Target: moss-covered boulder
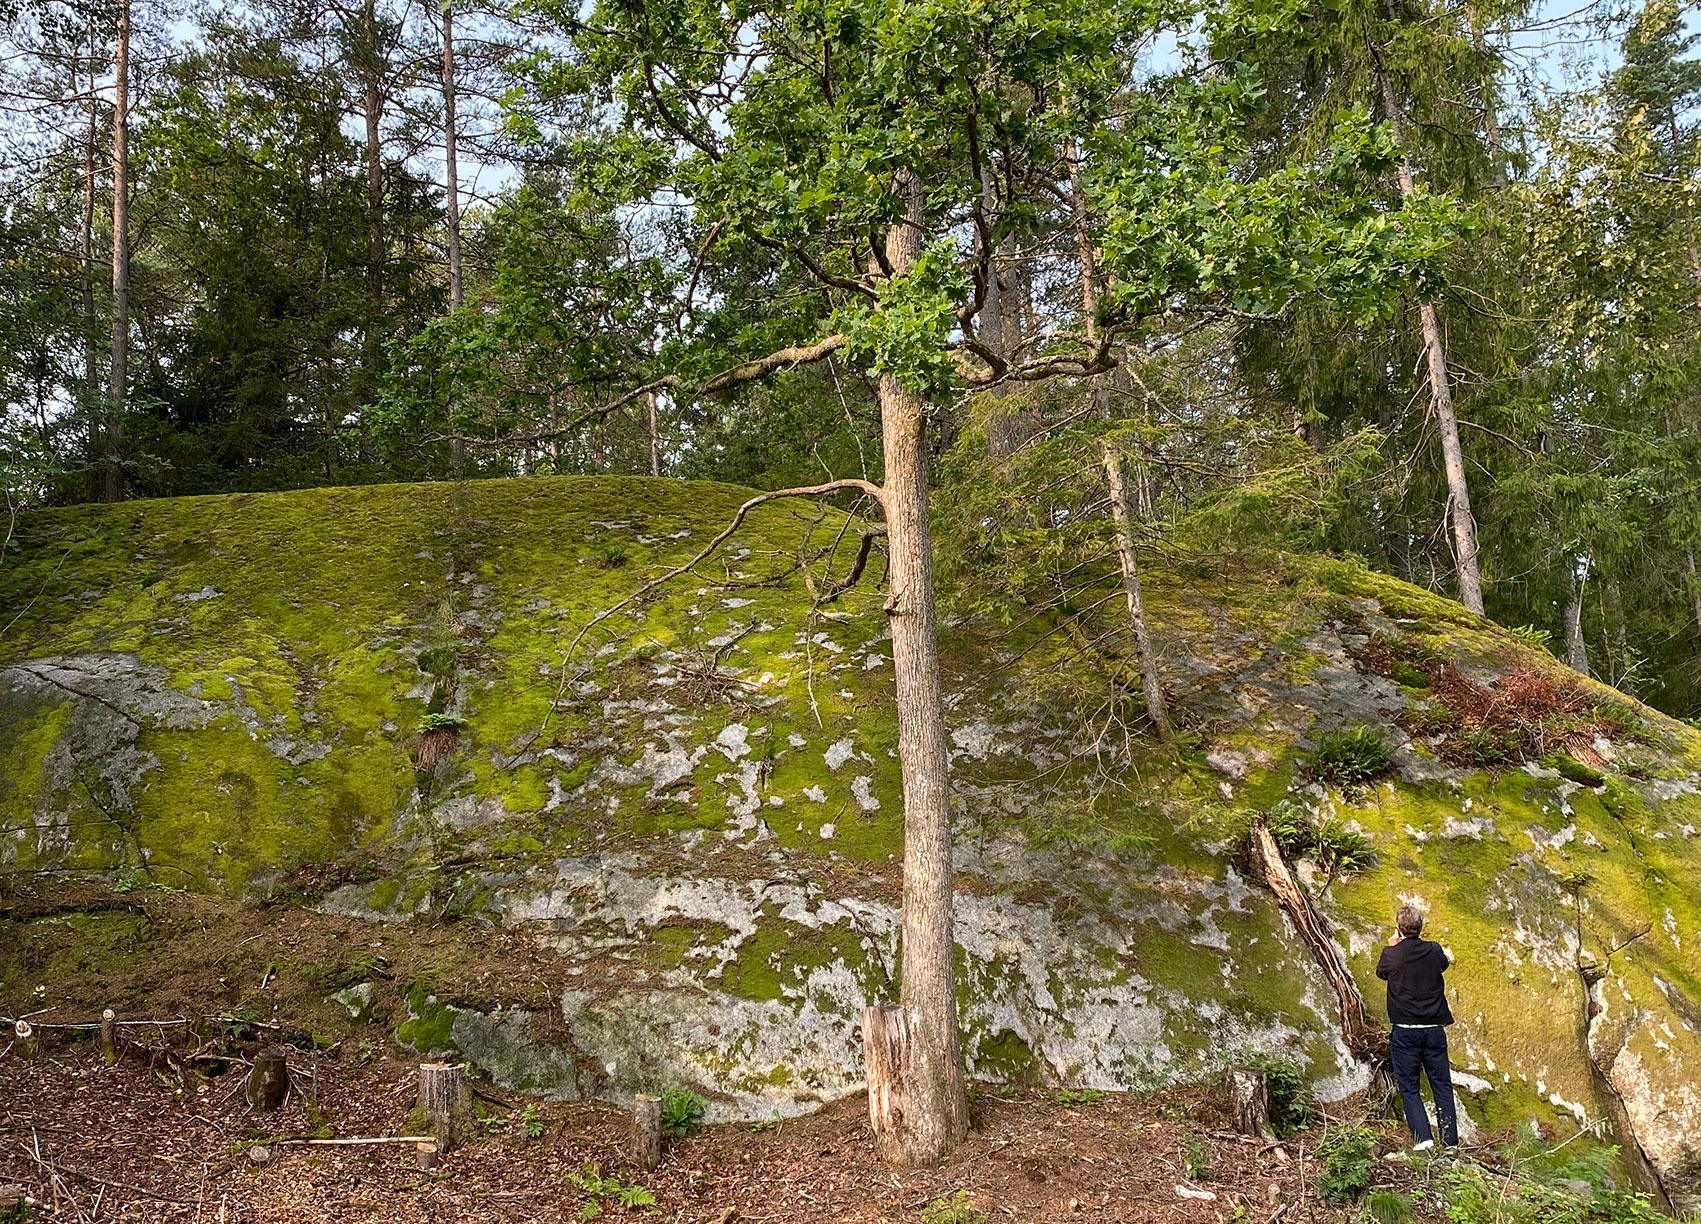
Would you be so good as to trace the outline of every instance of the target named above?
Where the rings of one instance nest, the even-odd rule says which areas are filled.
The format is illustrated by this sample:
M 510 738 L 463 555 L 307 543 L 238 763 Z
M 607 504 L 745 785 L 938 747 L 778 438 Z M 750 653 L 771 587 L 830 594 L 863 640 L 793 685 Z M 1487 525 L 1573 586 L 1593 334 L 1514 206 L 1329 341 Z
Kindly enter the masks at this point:
M 455 1047 L 509 1084 L 555 1095 L 625 1095 L 677 1082 L 697 1087 L 723 1116 L 795 1112 L 859 1086 L 858 1009 L 894 992 L 903 825 L 879 575 L 813 612 L 805 575 L 848 570 L 858 537 L 837 512 L 799 503 L 762 506 L 732 544 L 689 576 L 598 618 L 714 535 L 749 491 L 676 481 L 554 478 L 142 502 L 27 515 L 0 580 L 0 869 L 103 873 L 124 889 L 154 885 L 287 903 L 380 923 L 491 923 L 549 950 L 562 982 L 547 1013 L 413 984 L 392 1025 L 420 1050 Z M 1164 674 L 1186 731 L 1177 753 L 1158 752 L 1096 634 L 1043 615 L 954 624 L 944 642 L 957 817 L 959 978 L 967 1060 L 980 1077 L 1112 1088 L 1200 1077 L 1256 1051 L 1298 1061 L 1326 1098 L 1364 1087 L 1370 1075 L 1341 1042 L 1336 998 L 1243 857 L 1252 816 L 1273 812 L 1373 1011 L 1382 1004 L 1371 969 L 1397 903 L 1416 899 L 1453 955 L 1454 1057 L 1474 1124 L 1606 1122 L 1681 1199 L 1699 1181 L 1701 1016 L 1701 739 L 1447 601 L 1340 561 L 1280 557 L 1178 571 L 1155 564 L 1147 585 Z

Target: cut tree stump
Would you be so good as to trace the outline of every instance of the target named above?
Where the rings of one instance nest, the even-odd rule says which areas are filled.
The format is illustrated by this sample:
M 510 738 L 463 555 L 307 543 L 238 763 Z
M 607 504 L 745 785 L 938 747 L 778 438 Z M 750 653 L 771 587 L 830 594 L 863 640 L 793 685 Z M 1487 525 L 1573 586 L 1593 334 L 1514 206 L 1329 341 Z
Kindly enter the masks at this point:
M 438 1152 L 449 1152 L 460 1140 L 472 1114 L 472 1094 L 462 1065 L 447 1063 L 424 1063 L 419 1068 L 418 1093 L 418 1108 L 428 1129 L 436 1137 Z
M 103 1010 L 100 1025 L 100 1045 L 103 1059 L 109 1065 L 117 1062 L 117 1024 L 114 1010 L 110 1007 Z
M 906 1016 L 901 1004 L 873 1004 L 863 1011 L 862 1030 L 867 1077 L 870 1122 L 881 1157 L 887 1159 L 888 1150 L 901 1140 L 906 1104 L 906 1074 L 909 1058 L 909 1036 Z
M 416 1144 L 416 1157 L 418 1168 L 423 1171 L 431 1171 L 436 1169 L 438 1162 L 438 1144 L 434 1141 L 421 1141 Z
M 261 1111 L 274 1111 L 282 1106 L 288 1091 L 290 1082 L 286 1058 L 287 1051 L 281 1047 L 269 1047 L 258 1052 L 245 1084 L 245 1098 L 250 1106 Z
M 662 1152 L 661 1117 L 662 1101 L 659 1096 L 640 1094 L 634 1098 L 631 1138 L 632 1158 L 635 1164 L 648 1171 L 656 1169 L 661 1162 Z
M 1261 1072 L 1250 1068 L 1232 1067 L 1225 1072 L 1222 1088 L 1225 1096 L 1225 1103 L 1234 1131 L 1271 1142 L 1276 1138 L 1270 1120 L 1270 1103 L 1266 1076 Z

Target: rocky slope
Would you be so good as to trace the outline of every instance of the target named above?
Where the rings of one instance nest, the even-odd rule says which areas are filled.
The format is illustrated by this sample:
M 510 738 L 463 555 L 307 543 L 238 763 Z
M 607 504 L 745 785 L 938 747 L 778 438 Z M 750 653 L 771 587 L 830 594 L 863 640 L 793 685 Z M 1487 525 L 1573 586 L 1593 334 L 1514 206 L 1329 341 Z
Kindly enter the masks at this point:
M 670 481 L 556 478 L 466 485 L 391 486 L 86 507 L 27 516 L 0 584 L 0 866 L 14 882 L 101 871 L 119 888 L 170 888 L 280 902 L 377 923 L 483 923 L 546 953 L 568 983 L 546 1005 L 478 990 L 476 976 L 351 981 L 338 994 L 353 1023 L 379 1005 L 401 1039 L 422 1050 L 456 1047 L 505 1083 L 550 1095 L 619 1097 L 676 1082 L 707 1092 L 721 1117 L 794 1113 L 859 1087 L 858 1009 L 893 992 L 901 848 L 896 739 L 878 574 L 813 615 L 802 569 L 847 571 L 857 533 L 838 513 L 790 503 L 764 507 L 720 557 L 615 617 L 591 619 L 706 543 L 748 491 Z M 1436 597 L 1339 561 L 1273 557 L 1154 567 L 1148 585 L 1165 678 L 1188 732 L 1174 755 L 1143 737 L 1104 608 L 1066 624 L 1044 615 L 955 624 L 945 644 L 958 824 L 958 937 L 966 1056 L 980 1078 L 1110 1088 L 1194 1079 L 1255 1053 L 1299 1061 L 1323 1097 L 1349 1095 L 1370 1078 L 1342 1041 L 1336 996 L 1248 864 L 1247 824 L 1270 812 L 1375 1015 L 1373 963 L 1399 900 L 1419 900 L 1454 956 L 1454 1057 L 1474 1125 L 1606 1122 L 1682 1203 L 1701 1189 L 1701 1069 L 1700 738 L 1691 729 L 1570 674 L 1546 653 Z M 49 970 L 0 955 L 0 1002 L 19 999 Z

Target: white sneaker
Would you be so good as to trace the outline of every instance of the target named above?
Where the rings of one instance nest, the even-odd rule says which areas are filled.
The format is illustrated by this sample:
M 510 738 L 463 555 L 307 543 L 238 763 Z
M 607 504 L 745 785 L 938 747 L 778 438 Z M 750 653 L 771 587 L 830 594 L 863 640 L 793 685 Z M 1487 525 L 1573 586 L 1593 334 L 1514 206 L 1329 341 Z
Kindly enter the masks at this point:
M 1412 1149 L 1414 1151 L 1428 1151 L 1433 1149 L 1435 1145 L 1433 1140 L 1426 1140 L 1415 1144 Z

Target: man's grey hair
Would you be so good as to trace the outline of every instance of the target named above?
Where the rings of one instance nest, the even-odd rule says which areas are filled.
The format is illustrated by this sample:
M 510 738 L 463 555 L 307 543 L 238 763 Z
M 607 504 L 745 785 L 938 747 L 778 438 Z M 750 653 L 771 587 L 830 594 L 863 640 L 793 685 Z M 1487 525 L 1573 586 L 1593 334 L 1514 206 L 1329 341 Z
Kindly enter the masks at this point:
M 1396 914 L 1396 926 L 1401 935 L 1407 938 L 1415 938 L 1421 935 L 1424 923 L 1424 913 L 1413 905 L 1401 905 Z

